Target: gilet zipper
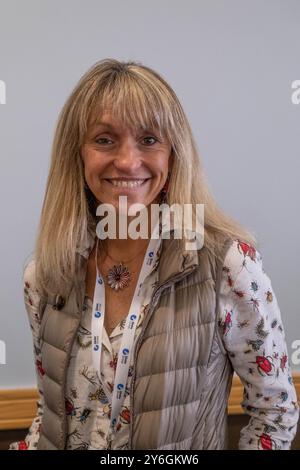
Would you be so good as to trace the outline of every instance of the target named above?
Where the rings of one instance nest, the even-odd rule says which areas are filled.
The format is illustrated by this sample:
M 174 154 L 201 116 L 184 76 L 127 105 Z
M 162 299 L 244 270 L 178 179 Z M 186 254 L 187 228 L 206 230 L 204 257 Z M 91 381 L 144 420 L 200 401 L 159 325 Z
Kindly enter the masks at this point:
M 175 282 L 182 279 L 195 270 L 199 265 L 196 264 L 182 273 L 176 275 L 166 281 L 156 288 L 152 294 L 151 299 L 145 312 L 145 320 L 142 325 L 142 328 L 137 340 L 134 352 L 134 363 L 132 379 L 130 389 L 130 417 L 129 430 L 128 449 L 132 449 L 133 414 L 134 398 L 133 392 L 136 376 L 136 365 L 137 355 L 142 342 L 143 337 L 147 326 L 161 294 L 164 290 Z

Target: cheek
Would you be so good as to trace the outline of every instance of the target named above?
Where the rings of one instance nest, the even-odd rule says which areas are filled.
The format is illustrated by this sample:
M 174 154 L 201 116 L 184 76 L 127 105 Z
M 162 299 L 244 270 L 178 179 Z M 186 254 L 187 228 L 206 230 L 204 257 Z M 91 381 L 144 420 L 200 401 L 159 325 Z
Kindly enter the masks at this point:
M 103 169 L 103 162 L 95 152 L 90 151 L 85 154 L 84 163 L 85 169 L 85 173 L 87 177 L 92 179 L 97 178 L 100 176 Z
M 167 174 L 169 170 L 169 166 L 170 166 L 172 162 L 172 158 L 170 157 L 168 153 L 165 153 L 161 159 L 158 163 L 158 167 L 161 173 L 162 173 L 165 175 Z
M 156 173 L 162 175 L 163 175 L 167 174 L 168 170 L 168 159 L 166 158 L 159 161 L 157 161 L 154 167 L 155 174 Z

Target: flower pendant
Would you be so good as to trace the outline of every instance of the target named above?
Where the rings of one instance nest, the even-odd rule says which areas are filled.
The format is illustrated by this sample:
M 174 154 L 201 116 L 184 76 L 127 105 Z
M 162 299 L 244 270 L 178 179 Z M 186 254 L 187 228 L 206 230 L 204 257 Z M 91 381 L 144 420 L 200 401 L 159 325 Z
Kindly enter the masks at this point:
M 130 272 L 129 272 L 128 268 L 121 263 L 121 264 L 118 265 L 114 265 L 113 268 L 110 268 L 107 275 L 108 284 L 109 284 L 111 288 L 116 290 L 121 290 L 128 286 L 131 276 Z

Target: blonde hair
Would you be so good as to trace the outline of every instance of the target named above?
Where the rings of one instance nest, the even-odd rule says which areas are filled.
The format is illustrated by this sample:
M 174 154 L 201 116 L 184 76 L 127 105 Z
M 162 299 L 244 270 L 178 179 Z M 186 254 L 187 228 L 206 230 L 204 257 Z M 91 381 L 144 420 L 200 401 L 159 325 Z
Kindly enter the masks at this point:
M 95 63 L 82 77 L 68 98 L 59 115 L 54 136 L 51 153 L 51 162 L 35 245 L 36 287 L 41 295 L 63 294 L 68 292 L 76 277 L 77 264 L 75 253 L 77 245 L 84 241 L 89 226 L 95 229 L 96 224 L 93 201 L 93 195 L 85 185 L 83 160 L 80 152 L 90 123 L 108 110 L 126 126 L 132 129 L 139 127 L 159 129 L 167 138 L 171 144 L 174 158 L 167 197 L 167 204 L 204 204 L 204 245 L 213 253 L 218 254 L 219 235 L 241 240 L 256 247 L 257 241 L 254 235 L 219 208 L 212 194 L 201 164 L 197 147 L 185 113 L 175 93 L 163 77 L 150 68 L 136 61 L 124 62 L 109 58 Z

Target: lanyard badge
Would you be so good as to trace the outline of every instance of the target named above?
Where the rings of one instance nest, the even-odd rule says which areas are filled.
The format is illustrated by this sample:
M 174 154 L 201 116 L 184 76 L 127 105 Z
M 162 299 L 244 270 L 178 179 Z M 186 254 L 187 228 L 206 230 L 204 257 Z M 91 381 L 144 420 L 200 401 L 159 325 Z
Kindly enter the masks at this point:
M 125 398 L 126 386 L 131 355 L 134 342 L 134 336 L 140 313 L 142 298 L 142 286 L 145 279 L 150 272 L 157 258 L 157 253 L 161 242 L 161 238 L 152 238 L 151 236 L 147 249 L 134 294 L 126 321 L 119 351 L 111 402 L 110 435 L 115 433 L 120 410 Z M 96 278 L 93 303 L 92 318 L 92 346 L 93 364 L 99 380 L 105 388 L 105 384 L 101 381 L 101 353 L 105 311 L 105 287 L 104 280 L 98 269 L 97 260 L 97 248 L 96 251 Z M 157 234 L 158 223 L 152 233 Z M 108 399 L 110 391 L 108 391 Z

